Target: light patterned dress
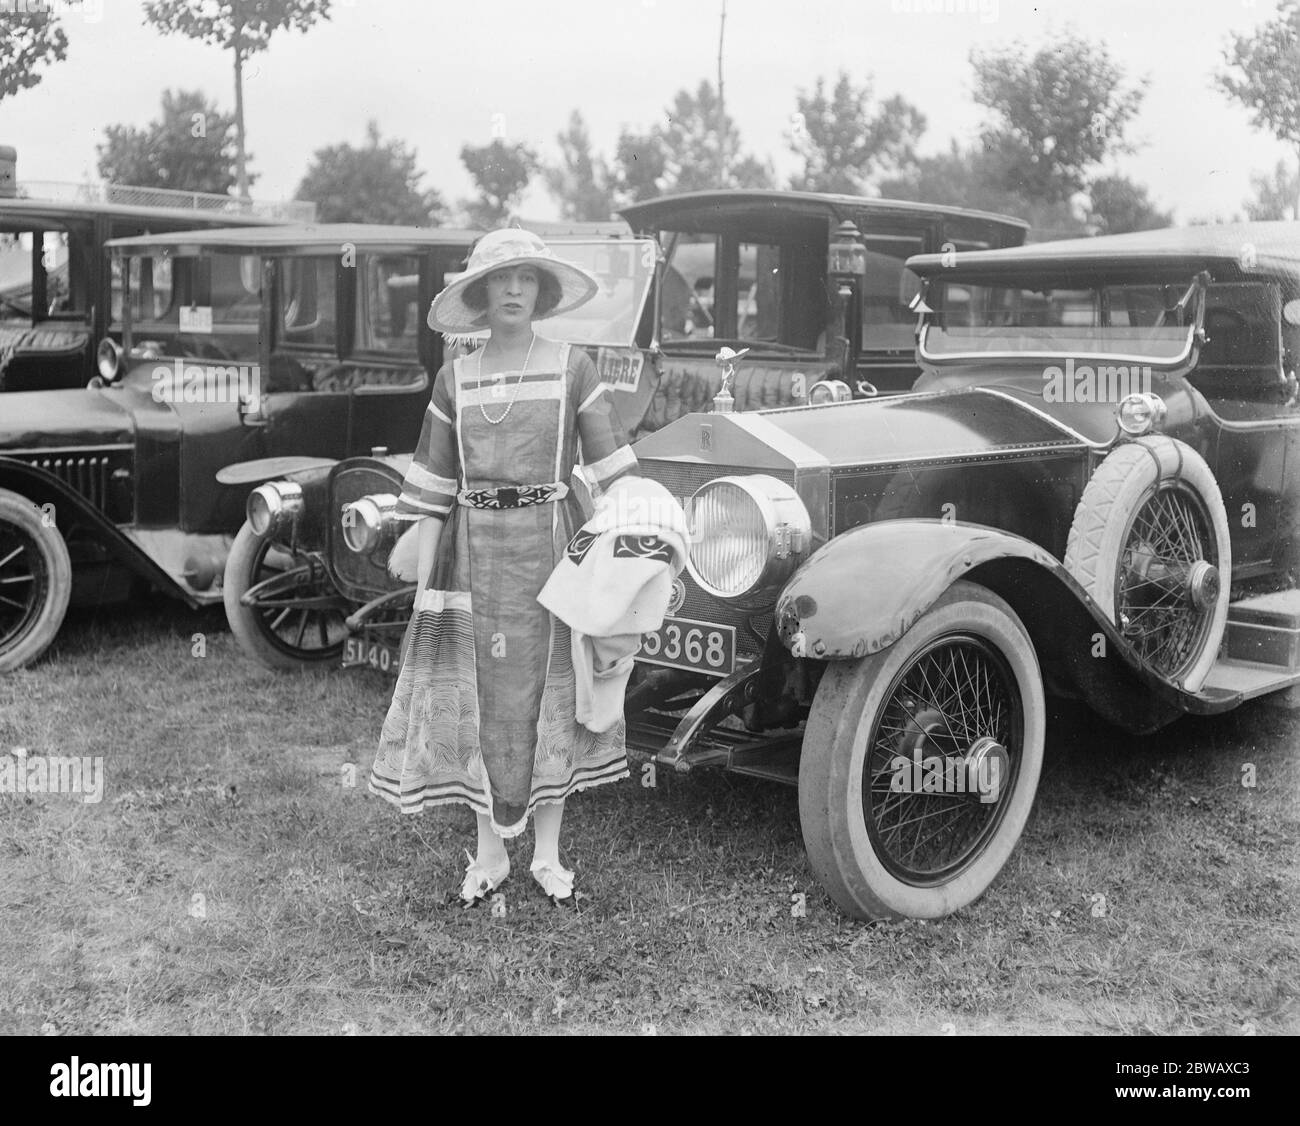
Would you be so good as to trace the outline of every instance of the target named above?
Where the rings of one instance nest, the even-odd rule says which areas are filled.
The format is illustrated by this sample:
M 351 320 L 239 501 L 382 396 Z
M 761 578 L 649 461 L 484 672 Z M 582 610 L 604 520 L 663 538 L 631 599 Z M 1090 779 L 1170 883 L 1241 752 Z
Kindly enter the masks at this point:
M 397 508 L 398 516 L 446 518 L 431 581 L 409 627 L 406 651 L 369 780 L 369 790 L 411 812 L 456 801 L 491 815 L 496 828 L 522 830 L 525 816 L 539 803 L 562 800 L 568 793 L 627 776 L 623 721 L 597 735 L 575 722 L 575 684 L 568 628 L 535 600 L 584 517 L 575 495 L 520 507 L 471 507 L 512 499 L 502 488 L 559 485 L 565 494 L 578 456 L 600 490 L 638 467 L 608 391 L 585 352 L 561 345 L 558 366 L 520 372 L 478 375 L 478 356 L 462 357 L 440 369 Z M 499 418 L 513 398 L 509 415 L 496 426 L 483 417 Z

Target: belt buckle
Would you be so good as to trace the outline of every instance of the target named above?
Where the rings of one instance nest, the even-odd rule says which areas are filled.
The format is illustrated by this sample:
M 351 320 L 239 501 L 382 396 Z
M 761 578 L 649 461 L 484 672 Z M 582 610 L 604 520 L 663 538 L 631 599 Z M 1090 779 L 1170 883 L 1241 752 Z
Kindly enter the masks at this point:
M 520 506 L 520 491 L 517 487 L 509 486 L 503 486 L 493 490 L 498 508 L 514 508 Z

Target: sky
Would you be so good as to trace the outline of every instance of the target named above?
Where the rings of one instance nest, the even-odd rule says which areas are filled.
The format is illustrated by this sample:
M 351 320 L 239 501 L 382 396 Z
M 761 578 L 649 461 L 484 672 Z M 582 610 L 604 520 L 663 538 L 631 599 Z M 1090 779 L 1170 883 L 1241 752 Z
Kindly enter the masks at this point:
M 332 19 L 305 33 L 282 33 L 245 70 L 246 120 L 255 198 L 290 199 L 317 149 L 340 143 L 363 144 L 368 120 L 415 149 L 425 181 L 452 202 L 473 193 L 458 155 L 462 144 L 486 145 L 496 134 L 532 145 L 546 161 L 559 157 L 555 138 L 574 108 L 582 110 L 597 151 L 612 155 L 621 126 L 642 130 L 662 118 L 676 91 L 717 79 L 720 0 L 334 0 Z M 727 108 L 740 129 L 743 149 L 771 159 L 782 183 L 799 164 L 786 145 L 797 92 L 844 69 L 857 84 L 869 79 L 878 98 L 901 92 L 929 119 L 919 150 L 926 154 L 976 140 L 985 111 L 972 100 L 971 50 L 1021 42 L 1030 53 L 1068 28 L 1105 45 L 1130 78 L 1149 77 L 1148 93 L 1128 134 L 1141 148 L 1108 166 L 1137 180 L 1180 222 L 1233 218 L 1251 192 L 1250 176 L 1297 157 L 1269 135 L 1252 129 L 1247 112 L 1210 87 L 1229 32 L 1251 30 L 1276 10 L 1271 0 L 728 0 L 725 30 L 724 73 Z M 79 182 L 97 178 L 95 148 L 108 124 L 144 126 L 159 115 L 162 89 L 199 89 L 233 112 L 233 67 L 229 53 L 144 26 L 140 0 L 52 0 L 75 8 L 61 16 L 70 42 L 67 60 L 47 69 L 39 85 L 0 102 L 0 142 L 18 149 L 18 180 Z M 537 180 L 519 208 L 530 219 L 554 218 L 557 206 Z

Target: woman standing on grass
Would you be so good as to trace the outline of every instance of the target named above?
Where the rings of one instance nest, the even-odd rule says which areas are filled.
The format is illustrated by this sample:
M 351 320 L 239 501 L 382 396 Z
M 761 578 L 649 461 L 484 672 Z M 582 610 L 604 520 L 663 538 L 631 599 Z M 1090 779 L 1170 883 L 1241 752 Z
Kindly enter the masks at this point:
M 638 468 L 610 398 L 587 354 L 536 335 L 533 321 L 574 309 L 596 294 L 597 281 L 579 267 L 563 261 L 532 233 L 516 229 L 491 232 L 476 244 L 465 273 L 438 294 L 428 316 L 429 327 L 451 335 L 491 330 L 484 347 L 441 368 L 397 507 L 398 515 L 418 521 L 417 595 L 406 651 L 369 781 L 370 790 L 410 813 L 448 802 L 468 803 L 478 815 L 478 844 L 461 885 L 461 899 L 473 903 L 501 884 L 511 869 L 504 841 L 521 833 L 534 813 L 533 877 L 553 901 L 571 900 L 574 874 L 561 865 L 558 845 L 564 800 L 571 792 L 627 776 L 623 723 L 596 735 L 575 721 L 575 682 L 568 629 L 535 600 L 584 516 L 567 483 L 579 455 L 599 489 Z

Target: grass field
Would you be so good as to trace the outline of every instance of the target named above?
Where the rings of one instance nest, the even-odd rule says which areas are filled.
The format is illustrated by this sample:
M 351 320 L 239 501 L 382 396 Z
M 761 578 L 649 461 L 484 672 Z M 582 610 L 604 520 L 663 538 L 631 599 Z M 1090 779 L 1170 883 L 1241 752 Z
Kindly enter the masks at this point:
M 561 855 L 579 873 L 579 910 L 554 909 L 527 876 L 532 834 L 517 842 L 502 915 L 446 902 L 458 884 L 474 821 L 464 808 L 406 818 L 364 792 L 364 780 L 391 687 L 378 672 L 274 676 L 241 658 L 219 611 L 196 614 L 163 603 L 74 615 L 48 659 L 0 682 L 0 752 L 103 756 L 107 785 L 98 805 L 63 796 L 0 795 L 0 1033 L 79 1033 L 724 1032 L 1278 1033 L 1300 1031 L 1300 716 L 1255 703 L 1221 718 L 1180 721 L 1153 738 L 1131 739 L 1073 708 L 1054 713 L 1036 808 L 1013 859 L 982 901 L 939 923 L 865 924 L 845 919 L 816 885 L 802 850 L 795 790 L 710 772 L 621 783 L 574 797 L 566 812 Z M 343 785 L 345 763 L 356 763 L 357 786 Z M 1256 786 L 1242 786 L 1244 765 L 1253 763 Z M 191 655 L 201 632 L 207 655 Z

